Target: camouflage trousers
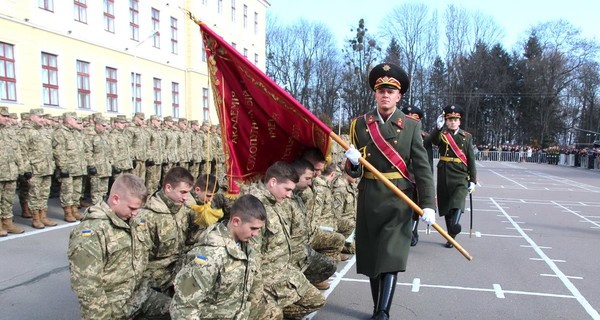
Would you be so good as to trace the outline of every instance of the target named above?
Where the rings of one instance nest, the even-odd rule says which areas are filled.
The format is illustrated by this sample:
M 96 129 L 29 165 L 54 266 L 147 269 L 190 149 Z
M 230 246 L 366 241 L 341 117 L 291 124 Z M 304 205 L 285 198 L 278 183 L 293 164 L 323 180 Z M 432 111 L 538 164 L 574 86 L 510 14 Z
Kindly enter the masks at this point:
M 145 184 L 148 191 L 149 196 L 158 190 L 161 174 L 161 165 L 159 164 L 155 165 L 146 167 L 146 171 Z
M 312 247 L 308 247 L 308 267 L 303 272 L 306 277 L 308 281 L 314 284 L 319 283 L 328 279 L 334 274 L 337 268 L 336 261 L 320 253 L 315 251 Z
M 294 303 L 283 308 L 284 317 L 287 319 L 296 319 L 300 320 L 305 316 L 323 307 L 325 303 L 325 299 L 318 289 L 311 285 L 302 298 Z
M 13 206 L 15 197 L 15 193 L 17 184 L 16 180 L 11 181 L 0 181 L 0 218 L 5 219 L 13 217 Z
M 199 175 L 200 171 L 200 162 L 194 161 L 193 161 L 189 168 L 190 173 L 191 173 L 195 180 Z
M 127 306 L 124 308 L 127 314 L 125 318 L 130 319 L 170 319 L 169 310 L 171 299 L 169 296 L 149 288 L 147 288 L 136 294 L 132 298 L 127 300 Z
M 175 163 L 167 163 L 162 165 L 162 175 L 161 182 L 162 180 L 162 179 L 171 168 L 175 166 Z
M 20 203 L 24 203 L 29 201 L 29 195 L 30 185 L 29 180 L 22 176 L 19 176 L 17 179 L 18 191 L 18 195 Z
M 51 175 L 43 176 L 34 175 L 29 181 L 29 204 L 30 210 L 37 210 L 46 209 L 48 206 L 48 200 L 50 192 L 51 180 L 52 179 Z
M 139 160 L 134 160 L 135 165 L 131 173 L 139 177 L 140 177 L 144 182 L 146 178 L 146 172 L 147 168 L 145 164 L 145 161 Z
M 214 162 L 212 161 L 206 161 L 202 166 L 201 172 L 203 173 L 201 174 L 214 174 L 215 169 Z
M 344 245 L 346 237 L 339 233 L 334 231 L 331 232 L 327 231 L 317 230 L 312 239 L 311 244 L 312 248 L 316 251 L 334 260 L 336 263 L 340 261 L 340 253 Z
M 60 181 L 61 186 L 60 193 L 60 199 L 61 207 L 65 207 L 69 206 L 78 205 L 82 194 L 82 188 L 83 176 L 68 176 L 70 177 L 61 178 Z
M 338 223 L 338 227 L 337 231 L 347 238 L 349 237 L 355 228 L 356 224 L 354 220 L 348 219 L 339 219 L 337 225 Z M 355 253 L 355 249 L 354 242 L 350 243 L 346 242 L 344 242 L 344 246 L 342 250 L 342 253 L 353 254 Z
M 278 307 L 274 304 L 264 302 L 266 303 L 262 303 L 252 304 L 250 309 L 250 313 L 248 319 L 251 320 L 279 320 L 283 319 L 283 310 Z
M 89 176 L 90 186 L 90 195 L 93 205 L 97 204 L 103 201 L 104 198 L 108 191 L 109 177 L 100 177 L 97 175 Z

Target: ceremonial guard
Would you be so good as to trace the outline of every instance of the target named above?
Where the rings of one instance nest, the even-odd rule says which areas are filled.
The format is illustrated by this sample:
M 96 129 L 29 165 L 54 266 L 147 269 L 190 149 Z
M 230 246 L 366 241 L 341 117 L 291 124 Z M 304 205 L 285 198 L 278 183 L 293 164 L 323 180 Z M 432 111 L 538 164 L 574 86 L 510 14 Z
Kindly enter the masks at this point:
M 435 130 L 432 134 L 432 143 L 438 146 L 440 157 L 437 167 L 437 197 L 440 216 L 444 216 L 448 233 L 454 239 L 461 231 L 460 219 L 464 211 L 466 195 L 474 191 L 476 183 L 476 172 L 475 155 L 473 149 L 473 139 L 471 134 L 461 129 L 460 125 L 463 111 L 459 105 L 448 105 L 443 110 L 443 114 L 438 117 Z M 448 249 L 454 246 L 448 241 L 445 245 Z
M 356 234 L 356 260 L 357 272 L 369 276 L 374 304 L 373 319 L 388 319 L 398 272 L 405 272 L 412 233 L 412 209 L 370 171 L 364 170 L 358 159 L 362 156 L 392 183 L 406 194 L 412 196 L 414 187 L 419 194 L 419 204 L 423 209 L 423 220 L 428 224 L 435 222 L 434 199 L 434 184 L 421 133 L 421 123 L 405 116 L 397 107 L 403 94 L 409 89 L 409 78 L 401 68 L 391 63 L 383 63 L 374 67 L 369 74 L 369 83 L 374 92 L 377 108 L 360 117 L 353 119 L 350 126 L 350 139 L 352 144 L 346 152 L 346 171 L 353 177 L 362 177 L 358 187 Z

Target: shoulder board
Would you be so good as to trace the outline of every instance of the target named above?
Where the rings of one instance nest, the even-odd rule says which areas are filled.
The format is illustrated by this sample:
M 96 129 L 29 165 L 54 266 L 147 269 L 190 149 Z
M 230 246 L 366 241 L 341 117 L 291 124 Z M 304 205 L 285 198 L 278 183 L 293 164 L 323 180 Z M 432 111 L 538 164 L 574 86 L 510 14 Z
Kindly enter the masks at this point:
M 458 133 L 462 133 L 464 137 L 465 136 L 471 136 L 471 134 L 469 132 L 462 130 Z
M 405 120 L 406 119 L 410 121 L 421 122 L 421 120 L 418 120 L 414 118 L 407 116 L 405 116 Z

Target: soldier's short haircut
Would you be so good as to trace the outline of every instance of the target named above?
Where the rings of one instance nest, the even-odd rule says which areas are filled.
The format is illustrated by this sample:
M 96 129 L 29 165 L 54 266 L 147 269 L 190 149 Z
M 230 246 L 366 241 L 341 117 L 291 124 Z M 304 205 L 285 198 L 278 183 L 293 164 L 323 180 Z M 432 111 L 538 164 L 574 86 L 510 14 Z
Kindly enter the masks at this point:
M 300 159 L 296 159 L 291 165 L 295 169 L 296 173 L 300 176 L 306 172 L 306 170 L 313 171 L 315 170 L 313 164 L 307 160 L 303 158 L 298 158 Z
M 322 174 L 322 175 L 326 176 L 330 174 L 335 171 L 336 167 L 333 163 L 328 165 L 323 169 Z
M 110 191 L 110 195 L 115 194 L 123 195 L 127 194 L 132 197 L 141 200 L 143 204 L 146 202 L 148 194 L 144 181 L 140 178 L 133 174 L 127 173 L 123 173 L 118 176 L 115 180 L 112 186 Z
M 262 221 L 266 221 L 267 215 L 265 208 L 261 201 L 253 195 L 248 194 L 240 197 L 234 202 L 230 210 L 231 217 L 238 216 L 244 222 L 251 222 L 251 219 L 257 219 Z
M 277 161 L 268 168 L 265 174 L 265 181 L 269 181 L 271 178 L 275 178 L 279 183 L 284 182 L 291 181 L 298 184 L 299 177 L 294 168 L 290 164 L 283 161 Z
M 325 162 L 326 160 L 322 152 L 317 148 L 309 148 L 304 151 L 302 157 L 303 158 L 309 161 L 314 164 L 318 162 Z
M 163 186 L 169 184 L 173 187 L 177 187 L 180 183 L 184 183 L 192 186 L 194 183 L 194 179 L 191 173 L 186 169 L 182 167 L 173 167 L 168 171 L 163 180 Z
M 202 190 L 209 190 L 213 192 L 215 192 L 219 187 L 215 176 L 211 174 L 203 174 L 199 177 L 198 177 L 194 185 L 194 188 L 198 187 Z

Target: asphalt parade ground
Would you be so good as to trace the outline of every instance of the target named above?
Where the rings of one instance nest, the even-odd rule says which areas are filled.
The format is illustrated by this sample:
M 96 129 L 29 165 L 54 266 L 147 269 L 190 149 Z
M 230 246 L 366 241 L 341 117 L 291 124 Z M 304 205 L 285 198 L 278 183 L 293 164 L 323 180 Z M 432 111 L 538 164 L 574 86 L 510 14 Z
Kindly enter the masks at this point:
M 420 240 L 416 247 L 411 248 L 407 272 L 399 274 L 390 319 L 578 319 L 600 320 L 600 241 L 600 172 L 577 168 L 543 164 L 504 162 L 478 162 L 478 185 L 473 196 L 473 233 L 469 235 L 469 202 L 467 198 L 467 211 L 462 219 L 463 232 L 455 239 L 473 256 L 470 262 L 456 250 L 442 247 L 445 241 L 433 228 L 428 235 L 423 224 L 419 224 Z M 29 227 L 30 221 L 16 217 L 15 221 L 27 229 L 27 233 L 0 238 L 0 319 L 79 319 L 78 302 L 70 288 L 69 273 L 66 254 L 69 233 L 73 225 L 61 221 L 62 211 L 57 203 L 58 199 L 52 198 L 49 216 L 60 222 L 59 226 L 38 231 Z M 331 289 L 322 292 L 328 297 L 325 307 L 307 317 L 313 319 L 369 319 L 373 306 L 367 277 L 356 274 L 353 258 L 340 264 L 337 272 L 331 279 Z M 436 221 L 445 229 L 443 218 Z

